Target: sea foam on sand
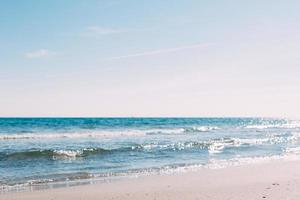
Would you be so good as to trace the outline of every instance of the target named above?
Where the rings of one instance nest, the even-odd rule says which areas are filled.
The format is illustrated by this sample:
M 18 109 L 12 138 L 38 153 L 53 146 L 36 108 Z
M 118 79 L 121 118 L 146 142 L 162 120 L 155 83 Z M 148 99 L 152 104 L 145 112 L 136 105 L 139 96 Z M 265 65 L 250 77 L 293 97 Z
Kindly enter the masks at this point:
M 120 180 L 96 184 L 44 190 L 31 192 L 11 193 L 0 195 L 0 200 L 11 200 L 15 199 L 30 200 L 62 199 L 67 200 L 75 200 L 84 199 L 88 200 L 101 199 L 128 199 L 132 200 L 145 199 L 186 199 L 221 200 L 225 199 L 238 200 L 268 199 L 277 200 L 289 199 L 290 200 L 296 200 L 300 199 L 300 160 L 274 160 L 269 162 L 258 163 L 239 166 L 234 166 L 218 169 L 213 169 L 203 168 L 200 170 L 184 173 L 159 175 L 153 175 L 144 177 Z

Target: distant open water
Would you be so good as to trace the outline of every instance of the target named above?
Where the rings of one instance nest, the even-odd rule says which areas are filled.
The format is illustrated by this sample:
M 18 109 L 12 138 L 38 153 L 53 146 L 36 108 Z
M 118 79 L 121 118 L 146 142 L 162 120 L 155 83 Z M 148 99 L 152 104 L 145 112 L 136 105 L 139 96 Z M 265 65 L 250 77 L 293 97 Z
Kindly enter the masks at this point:
M 0 192 L 37 188 L 49 185 L 74 183 L 86 180 L 107 179 L 117 177 L 136 176 L 150 173 L 170 173 L 195 169 L 203 167 L 216 168 L 262 161 L 273 159 L 290 157 L 294 159 L 300 157 L 300 120 L 252 118 L 0 118 Z

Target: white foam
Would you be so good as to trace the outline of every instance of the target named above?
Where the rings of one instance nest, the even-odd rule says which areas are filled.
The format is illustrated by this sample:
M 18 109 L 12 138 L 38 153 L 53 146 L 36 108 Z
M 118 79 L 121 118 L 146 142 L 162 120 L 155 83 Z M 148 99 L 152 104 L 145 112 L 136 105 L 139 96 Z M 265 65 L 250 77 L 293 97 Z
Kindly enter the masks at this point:
M 183 128 L 175 128 L 173 129 L 150 129 L 144 130 L 145 133 L 150 135 L 153 134 L 159 134 L 168 135 L 177 134 L 181 134 L 185 132 L 185 129 Z
M 295 141 L 300 139 L 300 132 L 293 132 L 291 137 L 289 137 L 290 140 Z
M 182 134 L 186 134 L 188 132 L 207 132 L 215 130 L 219 130 L 221 128 L 214 126 L 196 126 L 192 127 L 179 128 L 169 129 L 155 129 L 145 130 L 146 134 L 160 134 L 165 135 Z
M 263 144 L 269 142 L 270 140 L 270 138 L 253 138 L 249 139 L 247 138 L 242 139 L 238 138 L 234 138 L 235 143 L 238 145 L 244 144 L 251 145 Z
M 299 155 L 300 153 L 300 147 L 290 147 L 286 148 L 284 152 L 286 156 L 287 155 Z
M 28 139 L 50 139 L 69 138 L 75 138 L 73 139 L 80 138 L 88 138 L 93 137 L 91 138 L 104 137 L 111 137 L 130 136 L 142 136 L 146 135 L 145 132 L 139 131 L 109 131 L 105 132 L 100 131 L 102 132 L 92 132 L 72 133 L 58 133 L 52 134 L 46 133 L 26 134 L 14 134 L 4 135 L 0 135 L 0 140 L 9 140 Z
M 221 153 L 225 147 L 225 144 L 223 143 L 219 143 L 215 142 L 217 143 L 212 143 L 208 148 L 208 152 L 212 154 L 217 153 Z
M 195 127 L 196 130 L 204 132 L 216 130 L 219 130 L 221 128 L 214 126 L 202 126 L 198 127 Z
M 60 157 L 75 158 L 78 156 L 82 155 L 83 151 L 79 150 L 55 150 L 54 153 L 54 157 L 57 157 L 55 156 Z
M 221 128 L 214 126 L 195 126 L 197 127 L 186 128 L 185 131 L 188 132 L 207 132 L 215 130 L 219 130 Z
M 241 157 L 233 158 L 228 160 L 222 159 L 210 159 L 209 163 L 203 166 L 203 167 L 211 169 L 217 169 L 226 168 L 234 166 L 238 166 L 245 165 L 253 164 L 266 163 L 277 160 L 284 160 L 288 161 L 295 160 L 300 160 L 300 157 L 297 155 L 293 153 L 291 154 L 287 154 L 268 156 L 246 157 Z
M 291 129 L 300 128 L 300 122 L 298 121 L 294 121 L 290 122 L 281 124 L 264 124 L 252 125 L 248 125 L 244 128 L 251 129 L 263 129 L 278 128 L 282 128 Z
M 115 131 L 117 130 L 105 131 L 83 132 L 58 133 L 32 133 L 10 134 L 0 134 L 0 140 L 8 140 L 29 139 L 48 139 L 71 138 L 86 138 L 109 137 L 117 137 L 124 136 L 122 137 L 138 136 L 142 136 L 155 134 L 162 135 L 167 135 L 186 134 L 186 132 L 205 132 L 219 129 L 218 127 L 202 126 L 199 127 L 185 128 L 163 129 L 165 128 L 159 129 L 149 129 L 143 130 L 141 129 L 131 130 Z

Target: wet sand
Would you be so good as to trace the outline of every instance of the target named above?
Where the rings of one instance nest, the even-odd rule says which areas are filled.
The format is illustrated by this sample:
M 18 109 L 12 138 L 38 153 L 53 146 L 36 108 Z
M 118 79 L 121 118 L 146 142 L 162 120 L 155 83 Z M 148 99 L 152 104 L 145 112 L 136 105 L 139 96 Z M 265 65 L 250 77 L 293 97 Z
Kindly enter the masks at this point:
M 51 189 L 29 192 L 12 193 L 0 195 L 0 200 L 63 200 L 72 200 L 117 199 L 129 199 L 133 200 L 148 199 L 175 199 L 228 200 L 248 200 L 261 199 L 284 200 L 300 200 L 300 161 L 294 161 L 278 160 L 264 163 L 230 167 L 221 169 L 203 169 L 193 172 L 187 172 L 169 175 L 153 175 L 139 178 L 119 180 L 107 183 L 101 183 L 90 185 L 77 186 L 65 188 Z

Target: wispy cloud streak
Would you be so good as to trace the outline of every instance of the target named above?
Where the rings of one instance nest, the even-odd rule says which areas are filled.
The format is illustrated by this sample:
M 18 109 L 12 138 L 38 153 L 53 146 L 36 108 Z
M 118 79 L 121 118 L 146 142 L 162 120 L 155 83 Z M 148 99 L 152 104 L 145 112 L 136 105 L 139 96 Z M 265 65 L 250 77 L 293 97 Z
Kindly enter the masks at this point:
M 25 53 L 25 58 L 30 59 L 41 58 L 48 57 L 55 54 L 54 52 L 50 52 L 49 50 L 45 49 L 41 49 L 36 51 Z
M 128 29 L 121 29 L 107 28 L 95 26 L 89 26 L 91 27 L 87 27 L 87 31 L 86 34 L 89 35 L 106 35 L 122 33 L 130 32 L 130 30 Z
M 126 55 L 122 56 L 119 56 L 108 58 L 108 60 L 114 60 L 130 58 L 146 56 L 158 55 L 163 54 L 170 53 L 187 50 L 191 49 L 202 48 L 212 46 L 216 44 L 210 43 L 203 43 L 201 44 L 197 44 L 185 46 L 178 47 L 172 48 L 167 48 L 150 51 L 133 54 Z

